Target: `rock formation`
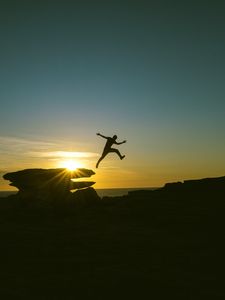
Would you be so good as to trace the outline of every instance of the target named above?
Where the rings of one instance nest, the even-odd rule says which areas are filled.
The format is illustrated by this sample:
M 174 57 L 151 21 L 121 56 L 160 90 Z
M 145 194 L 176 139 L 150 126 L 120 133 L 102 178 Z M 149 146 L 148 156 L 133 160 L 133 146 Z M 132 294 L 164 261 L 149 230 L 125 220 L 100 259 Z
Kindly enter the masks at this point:
M 96 182 L 88 181 L 73 181 L 73 180 L 85 177 L 89 177 L 95 174 L 92 170 L 81 168 L 74 171 L 69 171 L 64 168 L 58 168 L 54 169 L 27 169 L 15 172 L 4 174 L 3 179 L 11 181 L 10 185 L 16 187 L 19 191 L 17 195 L 24 197 L 47 198 L 52 198 L 66 196 L 71 196 L 71 190 L 77 190 L 85 188 L 92 186 Z
M 225 176 L 221 176 L 223 177 L 209 178 L 200 179 L 190 180 L 186 180 L 183 182 L 166 183 L 164 187 L 161 189 L 166 190 L 178 190 L 176 191 L 183 190 L 190 190 L 194 191 L 197 190 L 201 190 L 201 189 L 206 191 L 209 189 L 213 190 L 220 189 L 224 189 L 225 187 Z

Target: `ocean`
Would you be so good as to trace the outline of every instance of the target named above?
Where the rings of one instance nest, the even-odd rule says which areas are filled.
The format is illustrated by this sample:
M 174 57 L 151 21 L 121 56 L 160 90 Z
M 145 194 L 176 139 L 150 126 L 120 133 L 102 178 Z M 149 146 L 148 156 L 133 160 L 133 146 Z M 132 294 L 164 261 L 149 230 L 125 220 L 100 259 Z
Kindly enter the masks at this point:
M 96 191 L 100 197 L 108 196 L 109 197 L 113 197 L 127 195 L 129 191 L 142 190 L 152 190 L 157 188 L 153 188 L 147 187 L 145 188 L 121 188 L 103 189 L 96 189 Z M 13 194 L 18 193 L 15 191 L 0 191 L 0 198 L 2 197 L 6 197 Z

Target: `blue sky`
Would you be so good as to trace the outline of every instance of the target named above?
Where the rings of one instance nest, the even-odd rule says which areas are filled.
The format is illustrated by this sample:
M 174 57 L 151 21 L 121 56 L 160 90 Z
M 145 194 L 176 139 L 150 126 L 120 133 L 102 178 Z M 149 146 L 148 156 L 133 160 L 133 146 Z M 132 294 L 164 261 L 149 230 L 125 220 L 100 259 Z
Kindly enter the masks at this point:
M 121 152 L 127 154 L 126 160 L 120 162 L 115 156 L 109 156 L 102 164 L 96 175 L 98 187 L 156 186 L 169 181 L 189 178 L 224 175 L 225 165 L 224 153 L 225 149 L 224 133 L 225 125 L 225 86 L 223 81 L 225 73 L 225 29 L 224 13 L 225 4 L 221 1 L 45 1 L 3 1 L 0 14 L 0 29 L 2 45 L 0 51 L 1 68 L 0 73 L 0 95 L 1 107 L 0 114 L 1 160 L 0 171 L 5 172 L 27 167 L 54 167 L 52 161 L 31 157 L 27 153 L 38 151 L 52 152 L 63 151 L 96 153 L 84 165 L 92 170 L 105 142 L 94 135 L 99 131 L 106 135 L 116 134 L 122 139 L 127 138 L 128 144 L 120 146 Z M 26 150 L 18 152 L 21 142 Z

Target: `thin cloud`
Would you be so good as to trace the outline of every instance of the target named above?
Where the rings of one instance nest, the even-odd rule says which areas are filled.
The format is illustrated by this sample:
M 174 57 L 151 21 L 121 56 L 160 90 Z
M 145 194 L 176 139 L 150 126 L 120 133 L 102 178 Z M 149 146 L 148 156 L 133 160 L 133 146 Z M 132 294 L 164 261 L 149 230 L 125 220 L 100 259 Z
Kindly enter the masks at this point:
M 26 162 L 30 164 L 44 159 L 49 160 L 56 161 L 62 159 L 75 159 L 90 160 L 95 158 L 99 156 L 99 154 L 93 152 L 79 151 L 65 151 L 65 145 L 58 143 L 40 140 L 28 139 L 21 138 L 8 136 L 0 136 L 0 164 L 1 168 L 6 168 L 12 165 L 17 164 L 21 161 Z
M 62 158 L 90 158 L 97 157 L 98 155 L 97 153 L 89 152 L 82 152 L 64 151 L 54 151 L 42 152 L 35 151 L 31 152 L 28 152 L 27 154 L 32 157 L 45 158 L 53 159 Z
M 0 136 L 0 143 L 3 145 L 18 145 L 16 144 L 23 145 L 27 145 L 47 146 L 51 146 L 55 145 L 55 143 L 43 141 L 36 140 L 32 140 L 21 138 L 5 136 Z
M 63 150 L 68 147 L 63 144 L 59 142 L 52 142 L 41 140 L 26 139 L 22 138 L 6 136 L 0 136 L 0 153 L 16 153 L 21 152 L 25 155 L 31 155 L 37 157 L 74 157 L 78 158 L 81 157 L 95 157 L 96 153 L 89 152 L 83 151 L 67 151 Z M 79 147 L 81 146 L 77 145 Z
M 32 140 L 14 137 L 6 137 L 0 136 L 0 154 L 3 155 L 9 155 L 13 156 L 16 155 L 20 155 L 24 156 L 28 151 L 36 150 L 41 151 L 47 151 L 56 147 L 56 144 L 49 142 L 44 141 Z

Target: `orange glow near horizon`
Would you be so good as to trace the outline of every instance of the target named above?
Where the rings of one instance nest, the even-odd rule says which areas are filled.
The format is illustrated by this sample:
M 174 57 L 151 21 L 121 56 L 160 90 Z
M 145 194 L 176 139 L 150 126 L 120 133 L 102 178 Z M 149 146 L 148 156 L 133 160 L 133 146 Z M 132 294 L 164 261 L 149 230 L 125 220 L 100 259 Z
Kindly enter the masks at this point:
M 81 163 L 79 161 L 71 160 L 64 160 L 59 163 L 59 167 L 61 167 L 65 168 L 70 171 L 73 171 L 77 169 L 78 168 L 79 168 L 83 167 Z

